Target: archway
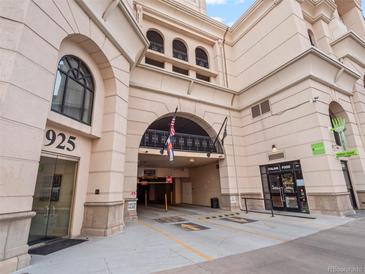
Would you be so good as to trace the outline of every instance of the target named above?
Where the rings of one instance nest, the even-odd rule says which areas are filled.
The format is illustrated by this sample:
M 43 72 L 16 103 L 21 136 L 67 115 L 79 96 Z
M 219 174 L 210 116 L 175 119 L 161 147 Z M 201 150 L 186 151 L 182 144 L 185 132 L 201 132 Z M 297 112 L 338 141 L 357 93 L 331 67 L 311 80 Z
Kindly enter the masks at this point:
M 345 110 L 339 103 L 335 102 L 331 102 L 329 106 L 329 116 L 331 124 L 331 129 L 333 133 L 333 137 L 336 149 L 340 150 L 347 151 L 356 147 L 353 127 L 350 122 L 349 117 Z M 341 168 L 344 176 L 344 180 L 349 196 L 352 208 L 354 209 L 358 208 L 358 201 L 356 191 L 353 186 L 352 178 L 350 170 L 352 164 L 357 165 L 356 161 L 359 159 L 351 160 L 351 158 L 346 159 L 342 158 L 340 161 Z
M 211 207 L 213 198 L 214 206 L 218 208 L 217 198 L 219 202 L 221 195 L 220 173 L 219 169 L 220 161 L 224 159 L 224 152 L 220 141 L 216 138 L 217 134 L 213 128 L 204 120 L 194 115 L 186 113 L 178 113 L 176 117 L 174 129 L 176 133 L 171 139 L 174 153 L 172 162 L 167 155 L 165 148 L 166 141 L 169 136 L 169 129 L 173 114 L 169 113 L 157 119 L 150 124 L 141 137 L 138 155 L 137 198 L 138 198 L 138 214 L 146 212 L 146 208 L 160 208 L 171 207 L 207 206 Z

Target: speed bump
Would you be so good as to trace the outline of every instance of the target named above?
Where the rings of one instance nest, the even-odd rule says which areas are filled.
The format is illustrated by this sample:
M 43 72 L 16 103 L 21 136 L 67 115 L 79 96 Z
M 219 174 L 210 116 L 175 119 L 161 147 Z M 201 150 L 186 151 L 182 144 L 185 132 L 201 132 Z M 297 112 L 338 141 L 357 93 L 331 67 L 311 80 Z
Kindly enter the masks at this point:
M 177 226 L 186 231 L 197 231 L 206 230 L 210 228 L 208 227 L 207 227 L 197 224 L 189 222 L 185 222 L 187 223 L 174 224 Z
M 162 217 L 158 219 L 156 219 L 157 222 L 164 223 L 172 223 L 183 222 L 187 221 L 187 220 L 181 217 L 177 216 L 169 216 L 165 217 Z
M 252 223 L 250 222 L 255 222 L 256 220 L 249 219 L 241 217 L 235 216 L 231 217 L 229 217 L 221 218 L 221 220 L 233 222 L 241 224 Z

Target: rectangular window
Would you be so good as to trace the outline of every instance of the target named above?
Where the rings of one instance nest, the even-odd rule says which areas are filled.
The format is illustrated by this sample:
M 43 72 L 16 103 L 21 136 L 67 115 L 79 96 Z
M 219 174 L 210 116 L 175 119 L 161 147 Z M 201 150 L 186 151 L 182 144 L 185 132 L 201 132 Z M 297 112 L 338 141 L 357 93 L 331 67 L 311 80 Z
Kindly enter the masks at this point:
M 145 59 L 145 63 L 151 65 L 162 68 L 164 68 L 164 62 L 157 61 L 146 57 Z
M 270 112 L 270 105 L 269 100 L 267 100 L 263 102 L 260 104 L 261 112 L 261 114 L 266 114 L 264 113 Z
M 256 105 L 252 107 L 251 110 L 252 114 L 252 118 L 256 118 L 256 117 L 260 116 L 261 112 L 260 114 L 260 106 L 258 105 Z
M 210 82 L 210 77 L 203 75 L 197 73 L 196 76 L 196 78 L 204 81 Z
M 173 69 L 171 69 L 175 72 L 186 75 L 190 75 L 189 74 L 188 70 L 184 69 L 174 66 L 173 65 Z

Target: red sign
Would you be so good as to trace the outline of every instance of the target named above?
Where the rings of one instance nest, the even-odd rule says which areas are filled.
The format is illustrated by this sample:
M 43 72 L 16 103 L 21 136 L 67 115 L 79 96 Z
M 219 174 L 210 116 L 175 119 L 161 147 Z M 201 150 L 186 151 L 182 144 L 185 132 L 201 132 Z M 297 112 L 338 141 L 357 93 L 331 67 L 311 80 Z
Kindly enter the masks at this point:
M 166 183 L 173 183 L 173 177 L 171 176 L 167 176 L 166 179 Z

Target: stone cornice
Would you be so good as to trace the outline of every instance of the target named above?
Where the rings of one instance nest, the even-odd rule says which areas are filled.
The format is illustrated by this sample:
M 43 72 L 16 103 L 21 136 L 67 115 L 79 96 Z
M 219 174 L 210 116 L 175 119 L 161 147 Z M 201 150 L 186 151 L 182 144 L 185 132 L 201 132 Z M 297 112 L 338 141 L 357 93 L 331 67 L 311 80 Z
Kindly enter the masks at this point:
M 362 46 L 365 48 L 365 41 L 359 36 L 354 32 L 352 31 L 350 31 L 348 32 L 336 39 L 337 40 L 332 41 L 330 45 L 333 47 L 334 46 L 340 42 L 347 38 L 351 38 L 357 42 Z
M 301 5 L 304 17 L 307 20 L 312 24 L 318 21 L 318 20 L 322 20 L 328 23 L 330 22 L 333 16 L 333 12 L 335 11 L 337 7 L 334 1 L 332 0 L 297 0 Z
M 120 44 L 115 36 L 110 29 L 105 23 L 101 16 L 97 15 L 94 11 L 89 5 L 86 0 L 75 0 L 76 2 L 97 26 L 102 30 L 105 35 L 111 42 L 123 55 L 125 57 L 132 67 L 138 62 L 140 61 L 143 55 L 149 44 L 147 39 L 138 25 L 134 17 L 130 12 L 128 8 L 123 1 L 120 0 L 118 4 L 118 8 L 122 11 L 136 35 L 139 39 L 141 43 L 141 47 L 145 49 L 138 53 L 137 59 L 134 58 L 132 53 L 125 50 Z
M 161 69 L 142 64 L 137 67 L 164 74 L 171 77 L 182 79 L 188 82 L 191 82 L 195 85 L 200 85 L 209 87 L 216 91 L 231 94 L 233 98 L 243 94 L 263 83 L 271 77 L 295 64 L 305 58 L 312 56 L 320 59 L 336 68 L 338 72 L 344 73 L 353 78 L 353 82 L 357 81 L 361 76 L 340 62 L 334 59 L 317 49 L 312 47 L 268 74 L 245 88 L 237 91 L 201 81 L 190 77 L 181 75 Z M 350 82 L 346 82 L 347 88 L 337 84 L 335 78 L 338 75 L 331 75 L 329 79 L 322 78 L 314 73 L 308 71 L 308 73 L 304 73 L 299 77 L 291 80 L 276 87 L 273 87 L 273 90 L 269 92 L 269 95 L 263 95 L 257 102 L 286 90 L 308 80 L 312 80 L 329 87 L 347 96 L 352 96 L 352 86 L 350 89 L 352 79 Z M 155 87 L 150 87 L 144 84 L 136 82 L 132 80 L 130 84 L 133 87 L 139 88 L 151 91 L 183 98 L 186 99 L 237 111 L 243 110 L 251 106 L 248 102 L 246 106 L 236 102 L 234 106 L 227 102 L 225 103 L 219 104 L 205 100 L 205 99 L 192 96 L 187 93 L 178 95 L 160 89 Z M 332 77 L 333 76 L 333 80 L 328 80 Z
M 241 30 L 240 29 L 253 15 L 265 2 L 265 0 L 256 0 L 246 12 L 239 17 L 233 25 L 229 29 L 231 35 L 234 36 L 236 31 L 237 32 Z M 260 15 L 250 23 L 248 23 L 248 26 L 242 30 L 238 37 L 228 43 L 229 45 L 233 45 L 260 22 L 269 13 L 278 5 L 284 0 L 274 0 L 270 6 Z
M 175 1 L 167 0 L 153 0 L 157 2 L 154 2 L 166 6 L 164 7 L 169 7 L 173 10 L 177 10 L 182 14 L 191 18 L 196 21 L 196 24 L 191 24 L 187 25 L 187 23 L 165 13 L 158 10 L 157 8 L 147 4 L 145 2 L 136 0 L 135 3 L 143 7 L 144 13 L 148 15 L 153 16 L 161 21 L 161 19 L 165 20 L 165 24 L 175 25 L 174 27 L 180 26 L 181 29 L 186 29 L 190 31 L 195 33 L 195 35 L 200 35 L 204 37 L 208 40 L 216 40 L 221 38 L 226 30 L 227 26 L 217 21 L 206 15 L 186 6 L 179 3 Z M 212 32 L 208 32 L 194 25 L 199 25 L 199 24 L 204 25 L 211 27 Z
M 352 31 L 349 31 L 329 44 L 335 49 L 348 39 L 350 39 L 360 46 L 363 50 L 365 53 L 365 41 L 355 33 Z M 342 58 L 347 58 L 356 63 L 362 67 L 365 68 L 365 57 L 362 52 L 356 54 L 356 50 L 352 47 L 348 48 L 347 44 L 346 47 L 347 49 L 345 54 L 344 54 L 340 52 L 338 57 L 341 59 Z M 363 55 L 364 59 L 362 61 L 361 58 Z
M 310 48 L 288 62 L 282 65 L 265 76 L 246 87 L 238 91 L 238 95 L 243 93 L 264 81 L 270 77 L 274 75 L 293 64 L 303 58 L 309 55 L 314 55 L 331 64 L 335 66 L 339 69 L 343 68 L 345 72 L 346 72 L 353 77 L 359 79 L 361 76 L 340 62 L 332 58 L 323 52 L 314 47 Z

